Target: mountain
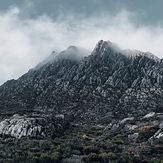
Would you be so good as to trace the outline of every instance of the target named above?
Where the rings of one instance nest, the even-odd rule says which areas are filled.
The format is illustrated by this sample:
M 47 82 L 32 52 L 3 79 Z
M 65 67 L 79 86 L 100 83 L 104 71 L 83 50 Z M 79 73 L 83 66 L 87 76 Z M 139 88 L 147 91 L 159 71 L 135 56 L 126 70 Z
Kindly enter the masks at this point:
M 94 109 L 100 107 L 108 108 L 110 111 L 123 112 L 122 116 L 129 114 L 133 107 L 139 108 L 144 107 L 141 111 L 144 115 L 148 110 L 152 111 L 161 109 L 163 101 L 162 100 L 163 73 L 163 61 L 151 54 L 138 51 L 120 50 L 117 45 L 101 40 L 97 44 L 94 50 L 89 56 L 84 58 L 78 51 L 77 47 L 72 46 L 57 55 L 54 51 L 49 58 L 36 66 L 17 80 L 10 80 L 0 87 L 0 95 L 1 101 L 0 106 L 1 110 L 13 112 L 28 110 L 44 112 L 58 112 L 63 113 L 71 111 L 75 113 L 82 110 L 87 112 L 89 107 L 94 113 Z M 126 108 L 128 112 L 124 112 Z
M 147 142 L 150 140 L 155 141 L 159 139 L 161 141 L 163 137 L 163 65 L 163 59 L 160 59 L 148 52 L 143 52 L 136 50 L 121 50 L 116 44 L 109 41 L 100 40 L 92 52 L 84 49 L 73 46 L 59 53 L 54 52 L 45 60 L 22 76 L 17 80 L 9 80 L 0 87 L 0 108 L 1 112 L 0 117 L 0 135 L 20 139 L 24 137 L 39 138 L 43 139 L 48 137 L 54 138 L 65 133 L 80 132 L 93 126 L 100 134 L 92 139 L 85 135 L 86 140 L 92 141 L 97 138 L 97 143 L 91 142 L 97 145 L 98 141 L 113 137 L 117 139 L 119 138 L 125 142 L 134 142 L 138 143 Z M 82 129 L 79 132 L 77 128 Z

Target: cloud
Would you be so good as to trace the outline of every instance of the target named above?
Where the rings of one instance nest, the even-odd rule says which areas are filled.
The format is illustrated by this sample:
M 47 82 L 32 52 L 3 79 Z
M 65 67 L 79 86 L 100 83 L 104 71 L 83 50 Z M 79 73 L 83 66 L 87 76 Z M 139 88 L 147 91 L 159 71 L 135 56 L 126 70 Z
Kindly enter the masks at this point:
M 161 58 L 163 57 L 163 49 L 162 45 L 163 39 L 163 27 L 158 25 L 159 26 L 147 26 L 138 24 L 139 16 L 137 13 L 132 13 L 125 10 L 122 10 L 114 16 L 106 12 L 102 12 L 95 14 L 93 14 L 88 17 L 81 15 L 73 13 L 69 13 L 61 12 L 57 18 L 51 17 L 47 15 L 42 15 L 32 18 L 28 14 L 32 8 L 32 4 L 30 3 L 27 8 L 21 7 L 12 6 L 9 10 L 4 12 L 0 12 L 0 58 L 1 56 L 0 63 L 0 83 L 2 83 L 9 79 L 17 78 L 21 75 L 26 72 L 31 68 L 44 59 L 54 50 L 59 52 L 65 49 L 70 45 L 74 45 L 92 50 L 95 46 L 98 41 L 102 39 L 105 40 L 109 40 L 118 44 L 123 49 L 129 48 L 132 49 L 136 49 L 144 51 L 149 51 Z

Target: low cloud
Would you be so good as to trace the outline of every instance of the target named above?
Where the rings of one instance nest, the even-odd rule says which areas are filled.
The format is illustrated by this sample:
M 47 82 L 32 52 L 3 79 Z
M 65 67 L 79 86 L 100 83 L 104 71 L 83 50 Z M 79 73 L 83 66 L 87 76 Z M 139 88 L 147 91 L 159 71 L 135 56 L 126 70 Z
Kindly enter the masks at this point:
M 27 15 L 29 9 L 28 7 L 24 13 L 25 8 L 11 7 L 8 11 L 0 13 L 0 58 L 0 85 L 8 79 L 17 78 L 21 75 L 26 72 L 31 68 L 44 59 L 54 50 L 59 52 L 67 48 L 68 46 L 73 45 L 86 48 L 86 49 L 93 50 L 97 42 L 102 39 L 105 40 L 109 40 L 116 43 L 123 49 L 137 49 L 143 51 L 149 51 L 160 58 L 163 58 L 163 27 L 158 25 L 159 26 L 147 26 L 138 24 L 139 16 L 137 13 L 132 13 L 125 10 L 121 11 L 115 15 L 111 15 L 105 12 L 98 13 L 89 17 L 85 17 L 84 15 L 75 15 L 75 13 L 66 13 L 62 12 L 57 18 L 53 18 L 47 15 L 43 15 L 33 18 Z M 31 3 L 30 6 L 31 9 Z

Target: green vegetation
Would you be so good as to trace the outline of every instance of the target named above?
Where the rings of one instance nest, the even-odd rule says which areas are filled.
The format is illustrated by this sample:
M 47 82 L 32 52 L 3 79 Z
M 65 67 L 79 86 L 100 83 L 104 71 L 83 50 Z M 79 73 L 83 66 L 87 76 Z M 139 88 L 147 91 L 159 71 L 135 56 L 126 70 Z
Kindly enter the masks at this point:
M 88 128 L 74 128 L 69 131 L 67 130 L 62 136 L 51 139 L 43 139 L 25 138 L 18 140 L 12 138 L 4 139 L 6 140 L 1 139 L 0 148 L 0 163 L 16 163 L 14 162 L 21 163 L 25 162 L 32 163 L 50 163 L 71 162 L 75 163 L 75 159 L 80 159 L 80 162 L 87 163 L 95 162 L 102 163 L 159 163 L 163 163 L 163 141 L 148 141 L 132 143 L 127 142 L 121 138 L 120 139 L 118 134 L 113 137 L 109 137 L 108 135 L 104 136 L 97 136 L 102 132 L 103 128 L 86 127 Z M 141 128 L 141 132 L 145 132 L 143 131 L 148 129 L 144 127 L 145 128 Z

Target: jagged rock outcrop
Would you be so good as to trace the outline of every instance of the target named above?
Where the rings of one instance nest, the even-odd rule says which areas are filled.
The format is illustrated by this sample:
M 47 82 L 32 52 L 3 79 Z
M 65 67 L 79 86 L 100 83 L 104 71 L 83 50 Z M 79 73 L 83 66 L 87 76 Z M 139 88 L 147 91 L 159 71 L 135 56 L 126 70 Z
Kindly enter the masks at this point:
M 45 138 L 52 137 L 53 137 L 60 133 L 64 132 L 66 126 L 68 122 L 65 121 L 67 120 L 63 117 L 65 116 L 60 114 L 54 116 L 34 114 L 30 115 L 19 115 L 17 114 L 5 119 L 0 122 L 0 135 L 3 136 L 11 136 L 19 139 L 23 137 L 29 137 L 40 138 L 47 137 Z
M 158 139 L 163 138 L 163 123 L 162 125 L 163 116 L 162 118 L 163 113 L 157 113 L 151 112 L 143 116 L 135 117 L 127 117 L 121 120 L 118 120 L 107 125 L 105 128 L 103 133 L 105 136 L 112 137 L 117 134 L 121 134 L 121 138 L 126 141 L 134 142 L 138 142 L 149 141 L 152 139 Z

